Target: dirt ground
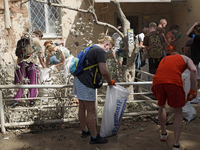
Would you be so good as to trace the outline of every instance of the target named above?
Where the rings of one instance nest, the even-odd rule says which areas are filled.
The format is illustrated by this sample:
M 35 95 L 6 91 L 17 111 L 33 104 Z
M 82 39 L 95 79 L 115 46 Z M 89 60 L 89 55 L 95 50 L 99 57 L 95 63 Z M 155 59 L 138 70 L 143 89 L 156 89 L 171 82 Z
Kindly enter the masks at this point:
M 167 125 L 167 131 L 169 134 L 167 142 L 161 142 L 159 139 L 159 135 L 160 127 L 154 122 L 149 119 L 145 119 L 142 121 L 138 121 L 134 119 L 129 119 L 123 120 L 117 135 L 108 138 L 109 142 L 103 145 L 97 144 L 93 145 L 89 144 L 90 137 L 84 138 L 80 138 L 81 131 L 79 125 L 75 124 L 69 126 L 59 130 L 53 129 L 45 131 L 39 131 L 19 132 L 8 132 L 6 135 L 0 134 L 0 150 L 171 150 L 173 142 L 173 125 Z M 196 104 L 195 108 L 197 111 L 197 116 L 194 120 L 189 123 L 184 122 L 181 136 L 180 141 L 182 143 L 186 146 L 187 150 L 199 150 L 200 148 L 200 104 Z

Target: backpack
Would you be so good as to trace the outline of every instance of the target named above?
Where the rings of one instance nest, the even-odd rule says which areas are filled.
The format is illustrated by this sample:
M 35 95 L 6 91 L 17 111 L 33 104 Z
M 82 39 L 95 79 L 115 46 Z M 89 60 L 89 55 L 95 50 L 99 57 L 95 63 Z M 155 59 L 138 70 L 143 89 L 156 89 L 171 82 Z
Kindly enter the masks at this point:
M 148 34 L 147 35 L 149 38 L 149 57 L 154 58 L 159 58 L 163 57 L 163 49 L 161 41 L 159 37 L 159 33 L 156 32 L 156 33 L 152 35 Z
M 95 88 L 99 88 L 101 87 L 103 83 L 101 74 L 100 73 L 98 68 L 98 64 L 90 65 L 89 64 L 88 59 L 86 57 L 87 54 L 90 49 L 90 48 L 94 47 L 98 47 L 97 45 L 94 45 L 87 47 L 80 52 L 79 53 L 76 57 L 77 58 L 73 58 L 70 64 L 69 69 L 71 74 L 75 76 L 79 75 L 80 74 L 84 71 L 86 70 L 90 70 L 92 77 L 94 78 L 93 83 L 95 86 Z M 83 63 L 86 59 L 86 62 L 88 67 L 84 68 L 83 67 Z M 92 73 L 91 68 L 94 68 L 92 67 L 96 67 L 95 73 L 93 75 L 93 71 Z
M 32 53 L 31 54 L 27 54 L 26 49 L 26 47 L 29 43 L 30 45 L 30 38 L 27 36 L 22 36 L 20 40 L 18 40 L 17 45 L 16 51 L 15 52 L 16 56 L 27 59 L 28 58 L 30 57 Z

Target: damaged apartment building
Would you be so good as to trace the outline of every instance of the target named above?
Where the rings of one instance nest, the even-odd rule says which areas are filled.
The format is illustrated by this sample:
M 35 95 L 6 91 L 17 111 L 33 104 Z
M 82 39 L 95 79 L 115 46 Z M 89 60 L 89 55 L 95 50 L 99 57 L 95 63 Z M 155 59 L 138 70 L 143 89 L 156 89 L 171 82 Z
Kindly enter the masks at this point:
M 98 34 L 107 30 L 107 28 L 102 26 L 98 26 L 94 24 L 92 16 L 87 13 L 82 13 L 66 8 L 68 7 L 77 9 L 78 8 L 87 10 L 92 3 L 92 0 L 40 0 L 45 3 L 37 2 L 33 0 L 0 0 L 0 37 L 1 57 L 3 57 L 6 62 L 13 63 L 16 59 L 15 52 L 16 44 L 24 32 L 31 32 L 36 29 L 42 31 L 44 35 L 42 42 L 50 39 L 56 42 L 56 41 L 65 40 L 65 46 L 74 54 L 80 50 L 75 47 L 84 43 L 83 36 L 94 43 L 96 43 L 97 37 Z M 192 23 L 199 21 L 198 15 L 200 12 L 199 8 L 200 4 L 200 0 L 118 0 L 124 13 L 131 24 L 131 26 L 134 30 L 135 34 L 140 33 L 143 27 L 147 27 L 149 23 L 153 21 L 158 23 L 160 19 L 165 18 L 168 22 L 166 32 L 168 32 L 171 25 L 178 24 L 180 28 L 179 31 L 183 34 L 178 44 L 177 50 L 180 52 L 188 38 L 185 34 L 189 28 L 194 24 Z M 94 0 L 94 8 L 99 21 L 106 22 L 115 26 L 117 26 L 120 21 L 115 6 L 108 0 Z M 73 35 L 72 33 L 81 22 L 93 27 L 86 31 L 81 34 Z M 60 6 L 67 6 L 62 8 L 60 7 L 51 6 L 51 2 L 57 4 Z M 108 34 L 112 34 L 114 31 L 110 30 Z

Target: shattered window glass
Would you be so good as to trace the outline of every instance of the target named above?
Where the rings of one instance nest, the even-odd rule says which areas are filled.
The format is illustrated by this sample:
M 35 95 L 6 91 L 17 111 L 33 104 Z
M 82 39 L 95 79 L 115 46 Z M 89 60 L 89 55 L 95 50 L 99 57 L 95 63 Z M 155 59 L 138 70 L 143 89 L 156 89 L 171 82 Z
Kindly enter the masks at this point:
M 29 1 L 29 17 L 31 25 L 31 31 L 37 30 L 41 30 L 43 33 L 45 38 L 46 37 L 53 37 L 62 36 L 61 16 L 61 9 L 58 7 L 50 6 L 46 4 L 38 2 L 33 1 Z M 51 4 L 52 3 L 60 4 L 61 3 L 56 0 L 51 0 Z M 42 0 L 45 1 L 47 2 L 47 0 Z

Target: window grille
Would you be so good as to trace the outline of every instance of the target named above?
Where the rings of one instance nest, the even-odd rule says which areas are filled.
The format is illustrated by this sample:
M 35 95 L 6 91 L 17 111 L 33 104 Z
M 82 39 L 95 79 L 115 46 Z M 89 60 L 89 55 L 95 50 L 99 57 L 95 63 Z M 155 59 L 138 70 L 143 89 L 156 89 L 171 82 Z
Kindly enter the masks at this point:
M 62 35 L 61 16 L 61 8 L 47 5 L 47 4 L 42 3 L 31 0 L 32 1 L 29 1 L 29 16 L 31 28 L 32 33 L 35 30 L 40 30 L 43 32 L 44 38 L 54 38 L 61 37 Z M 61 3 L 56 0 L 51 0 L 52 3 L 56 3 L 58 4 Z M 46 0 L 42 0 L 46 2 L 48 1 Z

